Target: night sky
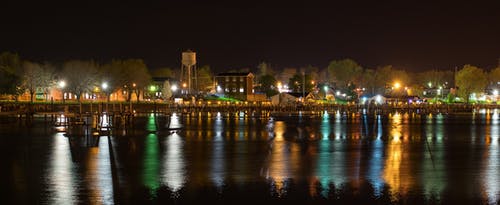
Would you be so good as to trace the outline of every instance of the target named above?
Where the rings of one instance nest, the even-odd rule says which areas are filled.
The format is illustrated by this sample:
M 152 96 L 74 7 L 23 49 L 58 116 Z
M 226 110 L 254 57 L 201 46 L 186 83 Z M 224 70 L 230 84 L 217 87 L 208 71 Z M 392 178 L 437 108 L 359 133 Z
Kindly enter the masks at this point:
M 179 67 L 181 52 L 189 48 L 197 52 L 199 65 L 209 65 L 216 71 L 244 68 L 255 68 L 260 62 L 265 61 L 278 68 L 313 65 L 323 68 L 333 59 L 351 58 L 368 68 L 389 64 L 409 70 L 448 69 L 467 64 L 488 68 L 497 67 L 500 57 L 500 3 L 488 2 L 459 3 L 455 1 L 437 3 L 420 1 L 369 1 L 334 1 L 327 3 L 308 1 L 297 3 L 282 2 L 276 3 L 249 1 L 199 1 L 144 1 L 128 2 L 80 1 L 76 0 L 63 2 L 45 1 L 34 2 L 18 1 L 1 4 L 0 21 L 2 29 L 0 35 L 0 51 L 15 51 L 24 58 L 37 61 L 46 60 L 57 63 L 70 59 L 93 59 L 105 61 L 115 58 L 143 58 L 150 68 L 165 67 Z

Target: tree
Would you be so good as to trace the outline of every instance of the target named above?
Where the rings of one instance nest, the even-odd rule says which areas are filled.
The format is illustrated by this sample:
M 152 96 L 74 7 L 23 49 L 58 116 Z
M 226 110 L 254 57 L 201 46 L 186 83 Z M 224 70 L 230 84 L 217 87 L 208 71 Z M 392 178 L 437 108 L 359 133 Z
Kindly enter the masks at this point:
M 483 92 L 487 84 L 487 77 L 484 71 L 480 68 L 470 65 L 465 65 L 461 70 L 457 72 L 455 79 L 456 84 L 458 88 L 458 95 L 466 100 L 466 103 L 469 103 L 469 98 L 472 93 L 477 92 Z
M 64 63 L 62 73 L 62 78 L 66 83 L 65 90 L 71 93 L 75 94 L 79 102 L 81 102 L 81 98 L 82 94 L 86 93 L 91 93 L 96 86 L 98 86 L 97 79 L 98 81 L 98 65 L 93 61 L 72 60 Z
M 275 73 L 275 72 L 269 63 L 263 62 L 262 62 L 256 67 L 258 67 L 258 71 L 257 75 L 259 76 L 270 75 L 274 75 Z
M 402 87 L 407 87 L 410 85 L 412 85 L 411 80 L 408 73 L 403 70 L 395 69 L 390 65 L 389 65 L 377 68 L 375 75 L 375 83 L 376 89 L 380 90 L 379 91 L 387 88 L 391 88 L 393 87 L 395 83 L 399 83 Z M 388 89 L 385 91 L 392 91 L 392 89 Z M 402 91 L 403 90 L 400 90 L 400 96 Z
M 106 67 L 107 72 L 109 72 L 108 79 L 110 85 L 114 90 L 123 89 L 126 93 L 126 101 L 129 102 L 132 97 L 132 93 L 136 93 L 137 101 L 139 101 L 139 95 L 143 92 L 145 87 L 149 84 L 151 80 L 151 76 L 144 62 L 140 59 L 136 59 L 116 60 L 116 59 L 111 61 Z
M 276 80 L 282 82 L 283 84 L 285 83 L 297 73 L 297 69 L 295 68 L 284 68 L 283 70 L 276 75 L 275 76 Z
M 17 96 L 19 92 L 20 78 L 19 73 L 21 69 L 21 61 L 19 55 L 8 52 L 4 52 L 0 54 L 0 94 L 12 94 Z
M 173 94 L 171 88 L 170 82 L 169 81 L 165 81 L 162 88 L 162 96 L 164 100 L 170 99 L 171 98 Z
M 490 72 L 488 76 L 489 79 L 488 79 L 490 83 L 498 84 L 496 83 L 500 82 L 500 67 L 498 67 L 494 69 L 490 71 Z
M 437 87 L 446 87 L 450 84 L 453 79 L 453 73 L 450 71 L 430 70 L 431 71 L 426 71 L 419 73 L 417 73 L 415 79 L 417 84 L 424 87 L 434 88 Z
M 305 73 L 310 76 L 310 80 L 308 82 L 313 84 L 313 88 L 315 83 L 316 84 L 318 82 L 319 78 L 319 74 L 320 72 L 318 67 L 315 67 L 311 65 L 305 66 L 307 67 L 302 68 Z
M 99 74 L 99 80 L 101 84 L 101 86 L 105 84 L 107 88 L 103 88 L 103 91 L 106 95 L 107 100 L 109 103 L 111 93 L 113 93 L 121 90 L 125 84 L 123 77 L 124 74 L 122 72 L 121 61 L 113 60 L 111 62 L 106 64 L 102 66 L 101 67 Z
M 209 66 L 207 65 L 206 65 L 197 69 L 197 82 L 198 86 L 197 90 L 203 92 L 209 92 L 212 88 L 213 90 L 213 76 Z
M 42 65 L 40 64 L 27 61 L 24 61 L 22 65 L 21 84 L 21 88 L 28 91 L 30 95 L 30 102 L 34 102 L 34 96 L 38 90 L 42 91 L 46 93 L 48 88 L 52 87 L 54 80 L 54 69 L 51 65 L 46 63 Z
M 376 93 L 377 82 L 376 81 L 376 71 L 372 69 L 365 69 L 364 71 L 360 82 L 361 82 L 360 86 L 366 89 L 366 92 L 372 94 L 372 95 Z
M 267 97 L 273 96 L 274 95 L 278 93 L 276 85 L 277 84 L 277 80 L 272 75 L 268 74 L 265 75 L 261 76 L 260 76 L 258 80 L 258 81 L 260 85 L 258 88 L 260 91 L 265 93 Z
M 164 67 L 165 68 L 152 69 L 151 72 L 151 76 L 154 77 L 172 78 L 175 78 L 176 76 L 176 74 L 174 70 L 170 68 Z
M 336 83 L 337 81 L 337 86 L 344 88 L 350 84 L 350 83 L 359 84 L 359 80 L 362 74 L 363 68 L 354 61 L 350 59 L 342 59 L 344 60 L 335 61 L 331 61 L 327 69 L 330 75 L 330 79 L 335 79 Z
M 311 82 L 311 76 L 309 75 L 303 75 L 299 73 L 296 73 L 293 77 L 289 79 L 288 87 L 294 92 L 300 92 L 304 91 L 308 92 L 312 90 L 313 89 L 313 85 L 310 83 L 305 83 L 305 86 L 303 91 L 304 82 Z

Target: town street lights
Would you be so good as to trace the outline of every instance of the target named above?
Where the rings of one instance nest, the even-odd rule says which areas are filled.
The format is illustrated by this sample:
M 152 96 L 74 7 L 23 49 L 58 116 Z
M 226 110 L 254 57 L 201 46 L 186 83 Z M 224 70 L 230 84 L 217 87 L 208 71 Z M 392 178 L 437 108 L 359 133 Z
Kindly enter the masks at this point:
M 401 85 L 399 82 L 395 82 L 394 84 L 394 88 L 397 89 L 398 89 L 402 86 Z
M 108 89 L 109 86 L 108 86 L 107 82 L 103 82 L 101 85 L 102 90 L 105 94 L 108 102 L 109 102 L 109 98 Z
M 325 85 L 324 88 L 325 96 L 325 100 L 326 100 L 328 88 L 329 87 Z
M 106 113 L 108 110 L 108 104 L 110 100 L 110 94 L 108 92 L 108 86 L 107 82 L 103 82 L 101 86 L 102 90 L 106 96 Z
M 64 89 L 66 85 L 66 82 L 64 81 L 60 81 L 59 80 L 58 85 L 61 90 L 62 98 L 64 104 L 65 101 L 65 94 Z

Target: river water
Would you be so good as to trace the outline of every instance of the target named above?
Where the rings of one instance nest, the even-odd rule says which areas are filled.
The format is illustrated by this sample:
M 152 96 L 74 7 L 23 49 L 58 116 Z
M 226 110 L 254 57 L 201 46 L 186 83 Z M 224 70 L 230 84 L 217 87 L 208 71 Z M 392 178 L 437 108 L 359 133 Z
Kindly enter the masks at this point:
M 219 113 L 186 115 L 174 114 L 169 118 L 152 114 L 135 118 L 134 126 L 124 130 L 116 130 L 113 136 L 66 136 L 51 123 L 39 118 L 30 126 L 11 120 L 3 120 L 0 126 L 1 181 L 0 201 L 15 204 L 135 204 L 158 203 L 194 204 L 205 203 L 249 204 L 262 203 L 306 203 L 317 204 L 334 202 L 349 204 L 371 203 L 424 204 L 494 204 L 500 200 L 500 151 L 499 147 L 500 127 L 499 110 L 482 110 L 472 114 L 445 114 L 423 115 L 403 113 L 395 113 L 385 116 L 337 113 L 322 113 L 315 115 L 283 115 L 271 117 L 253 117 L 240 113 Z

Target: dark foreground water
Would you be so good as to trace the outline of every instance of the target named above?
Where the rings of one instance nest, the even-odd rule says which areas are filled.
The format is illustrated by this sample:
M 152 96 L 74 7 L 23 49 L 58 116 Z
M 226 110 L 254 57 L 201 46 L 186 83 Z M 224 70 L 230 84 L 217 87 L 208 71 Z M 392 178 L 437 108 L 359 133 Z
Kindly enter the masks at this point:
M 500 198 L 500 159 L 499 138 L 500 134 L 499 115 L 495 109 L 473 114 L 433 115 L 394 114 L 387 116 L 377 116 L 357 114 L 346 115 L 334 113 L 311 116 L 285 116 L 266 118 L 256 118 L 235 114 L 217 114 L 200 117 L 175 115 L 170 119 L 151 115 L 137 118 L 133 129 L 115 132 L 116 136 L 88 137 L 66 137 L 63 132 L 58 132 L 53 125 L 37 119 L 31 128 L 4 118 L 0 124 L 0 204 L 146 204 L 150 203 L 199 204 L 223 203 L 228 204 L 391 204 L 496 204 Z M 182 127 L 177 133 L 164 129 L 168 120 L 171 128 Z

